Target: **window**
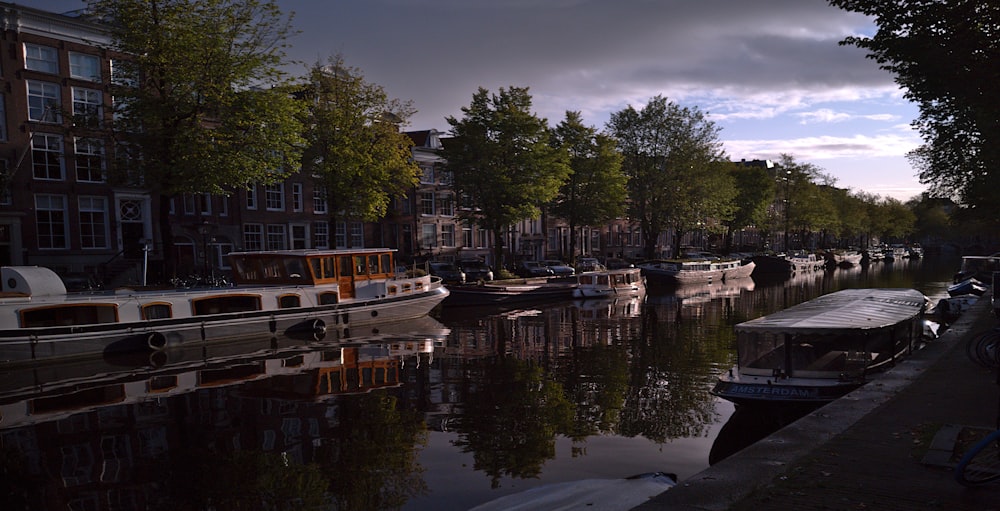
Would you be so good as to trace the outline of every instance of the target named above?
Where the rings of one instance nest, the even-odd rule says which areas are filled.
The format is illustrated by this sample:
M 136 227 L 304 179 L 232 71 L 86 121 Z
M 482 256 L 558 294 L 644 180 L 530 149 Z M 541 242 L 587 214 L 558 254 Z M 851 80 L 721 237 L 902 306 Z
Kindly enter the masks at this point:
M 244 224 L 244 249 L 247 251 L 259 251 L 263 249 L 263 229 L 261 224 Z
M 100 182 L 104 181 L 104 150 L 103 143 L 100 139 L 79 138 L 75 140 L 75 155 L 76 177 L 77 181 L 86 182 Z
M 287 241 L 286 226 L 281 224 L 267 224 L 267 250 L 283 250 L 287 248 Z
M 469 224 L 465 224 L 462 228 L 462 233 L 463 239 L 462 243 L 463 247 L 470 248 L 474 246 L 473 235 L 473 229 Z
M 55 123 L 61 123 L 61 102 L 59 86 L 53 83 L 30 80 L 26 81 L 27 87 L 28 109 L 28 119 L 32 121 Z
M 34 44 L 24 43 L 25 59 L 25 69 L 44 72 L 54 74 L 58 74 L 59 70 L 58 63 L 58 52 L 56 48 Z
M 252 187 L 247 190 L 246 199 L 246 208 L 249 210 L 257 210 L 257 195 L 255 187 Z
M 343 222 L 337 222 L 335 226 L 335 237 L 334 242 L 336 248 L 343 248 L 347 246 L 346 241 L 346 224 Z
M 0 186 L 0 204 L 5 205 L 10 205 L 12 202 L 11 190 L 9 185 L 9 178 L 10 172 L 9 165 L 9 161 L 5 159 L 0 159 L 0 177 L 4 183 L 8 183 L 6 186 Z M 0 239 L 5 239 L 9 234 L 2 230 L 8 227 L 0 223 Z
M 208 216 L 212 214 L 212 194 L 204 193 L 197 196 L 200 213 L 204 216 Z
M 111 84 L 118 85 L 125 87 L 130 87 L 134 88 L 138 86 L 137 74 L 135 68 L 129 68 L 128 62 L 116 59 L 112 59 L 110 63 L 111 77 Z
M 284 202 L 284 183 L 276 183 L 278 184 L 268 185 L 265 186 L 265 206 L 268 211 L 282 211 L 285 209 Z
M 313 248 L 322 249 L 329 249 L 329 226 L 328 222 L 322 221 L 318 222 L 313 222 L 312 237 L 312 244 Z
M 67 249 L 67 230 L 66 198 L 60 195 L 38 194 L 35 198 L 37 240 L 39 249 Z
M 434 215 L 434 194 L 431 192 L 422 192 L 421 195 L 421 215 Z
M 422 231 L 421 244 L 423 248 L 429 249 L 437 247 L 437 233 L 435 224 L 422 224 L 421 229 Z
M 421 175 L 420 182 L 430 184 L 434 183 L 434 167 L 431 165 L 424 165 L 420 167 L 421 171 Z
M 72 87 L 73 105 L 73 121 L 75 126 L 93 128 L 99 127 L 102 123 L 102 95 L 100 91 L 96 90 L 76 87 Z
M 101 249 L 108 248 L 108 226 L 107 203 L 105 197 L 93 197 L 81 196 L 79 200 L 79 209 L 80 227 L 81 247 L 85 249 Z
M 100 61 L 99 56 L 73 52 L 69 52 L 70 77 L 96 82 L 101 81 Z
M 300 183 L 292 183 L 292 207 L 293 211 L 297 212 L 301 212 L 303 209 L 303 185 Z
M 441 226 L 441 243 L 443 247 L 455 247 L 455 224 L 446 224 Z
M 364 247 L 363 236 L 363 224 L 360 222 L 351 222 L 351 247 L 358 248 Z
M 62 137 L 55 135 L 40 133 L 35 133 L 31 138 L 32 163 L 34 178 L 45 180 L 63 180 L 62 157 Z
M 440 214 L 446 216 L 454 216 L 455 212 L 454 207 L 454 202 L 451 196 L 443 196 L 438 198 L 439 208 Z
M 327 214 L 327 198 L 326 191 L 317 189 L 318 190 L 314 190 L 313 197 L 313 212 L 316 214 Z
M 183 213 L 186 215 L 193 215 L 197 212 L 196 197 L 190 194 L 183 194 L 182 198 L 183 204 Z

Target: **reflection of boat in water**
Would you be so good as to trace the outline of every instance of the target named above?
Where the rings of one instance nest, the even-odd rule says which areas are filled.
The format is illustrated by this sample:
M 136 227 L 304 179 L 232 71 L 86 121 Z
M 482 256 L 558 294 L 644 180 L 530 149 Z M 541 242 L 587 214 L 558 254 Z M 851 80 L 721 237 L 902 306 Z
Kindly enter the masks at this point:
M 797 420 L 808 412 L 810 408 L 789 409 L 770 407 L 761 407 L 741 405 L 736 407 L 734 412 L 720 430 L 709 452 L 709 464 L 713 465 L 749 446 Z
M 923 314 L 928 300 L 921 292 L 910 289 L 847 289 L 819 297 L 773 314 L 738 324 L 736 328 L 738 365 L 722 375 L 712 393 L 735 403 L 824 403 L 835 399 L 864 384 L 869 374 L 888 367 L 919 346 L 923 332 Z
M 692 304 L 708 302 L 714 299 L 739 296 L 743 292 L 753 291 L 756 285 L 753 279 L 738 279 L 731 281 L 716 282 L 697 285 L 689 285 L 677 287 L 668 293 L 658 294 L 650 294 L 646 299 L 651 303 L 673 303 Z
M 520 492 L 504 496 L 472 508 L 472 511 L 499 511 L 504 510 L 539 511 L 579 509 L 591 509 L 607 511 L 626 510 L 632 509 L 676 485 L 676 476 L 659 472 L 654 472 L 621 479 L 588 479 L 543 485 Z
M 68 293 L 60 278 L 46 267 L 3 267 L 0 300 L 0 361 L 25 361 L 101 354 L 109 352 L 159 349 L 194 341 L 234 339 L 251 335 L 301 335 L 320 339 L 330 325 L 345 328 L 423 317 L 449 294 L 438 279 L 427 276 L 396 275 L 392 249 L 351 249 L 345 250 L 300 250 L 228 253 L 237 287 L 169 289 L 121 289 L 104 293 Z
M 509 281 L 496 281 L 457 286 L 449 286 L 450 295 L 445 301 L 445 307 L 474 306 L 486 306 L 520 304 L 543 301 L 554 301 L 570 299 L 576 286 L 575 281 L 569 282 L 557 279 L 535 278 L 537 279 L 517 279 Z
M 582 320 L 610 319 L 619 318 L 637 317 L 641 315 L 642 306 L 645 300 L 645 294 L 640 295 L 610 298 L 578 300 L 572 301 L 572 308 L 577 311 L 577 317 Z
M 107 406 L 136 404 L 206 389 L 243 385 L 242 394 L 273 393 L 298 400 L 315 400 L 330 395 L 358 393 L 400 385 L 400 365 L 408 358 L 432 355 L 435 347 L 444 343 L 450 331 L 431 317 L 425 317 L 411 322 L 401 322 L 394 328 L 383 329 L 379 334 L 306 343 L 282 337 L 267 341 L 252 337 L 242 342 L 211 344 L 204 349 L 187 348 L 170 351 L 172 358 L 158 367 L 143 364 L 144 360 L 114 358 L 46 364 L 7 371 L 0 380 L 0 428 L 5 429 L 56 420 Z
M 641 268 L 632 268 L 610 269 L 581 273 L 577 275 L 577 285 L 573 290 L 573 298 L 603 298 L 633 296 L 638 296 L 645 293 L 645 287 L 644 280 L 641 274 Z

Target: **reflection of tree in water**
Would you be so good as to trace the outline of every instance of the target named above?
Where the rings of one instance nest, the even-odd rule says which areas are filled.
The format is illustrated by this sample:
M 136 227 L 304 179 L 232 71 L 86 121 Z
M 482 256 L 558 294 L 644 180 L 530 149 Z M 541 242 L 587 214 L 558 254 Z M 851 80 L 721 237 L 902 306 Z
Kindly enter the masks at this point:
M 474 469 L 486 472 L 491 478 L 492 487 L 499 487 L 501 477 L 531 478 L 539 475 L 545 461 L 555 456 L 555 435 L 569 431 L 573 413 L 573 405 L 566 399 L 561 385 L 547 378 L 542 368 L 535 363 L 503 357 L 486 361 L 472 374 L 461 400 L 465 409 L 454 426 L 460 437 L 453 443 L 465 452 L 473 452 L 475 462 Z
M 325 439 L 316 458 L 328 479 L 339 510 L 373 510 L 398 509 L 412 497 L 427 493 L 427 486 L 422 477 L 423 468 L 418 465 L 416 446 L 424 446 L 427 442 L 426 426 L 419 414 L 411 410 L 401 410 L 395 397 L 382 392 L 374 392 L 370 394 L 348 396 L 338 402 L 337 416 L 338 422 L 329 438 Z
M 575 405 L 575 412 L 572 427 L 567 435 L 576 442 L 582 442 L 589 436 L 605 433 L 617 433 L 624 405 L 629 375 L 628 355 L 624 347 L 598 345 L 591 347 L 574 349 L 570 359 L 560 361 L 560 365 L 555 370 L 566 389 L 566 394 Z M 577 445 L 574 455 L 583 453 Z

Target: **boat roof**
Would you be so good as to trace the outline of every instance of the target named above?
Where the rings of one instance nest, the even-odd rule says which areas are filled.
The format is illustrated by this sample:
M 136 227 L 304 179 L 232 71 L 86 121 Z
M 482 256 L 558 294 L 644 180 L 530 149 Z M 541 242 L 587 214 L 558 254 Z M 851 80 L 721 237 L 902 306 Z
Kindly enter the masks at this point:
M 887 327 L 913 317 L 922 312 L 927 299 L 921 292 L 913 289 L 883 288 L 879 289 L 849 289 L 831 293 L 772 314 L 736 325 L 736 332 L 765 333 L 828 333 L 871 330 Z

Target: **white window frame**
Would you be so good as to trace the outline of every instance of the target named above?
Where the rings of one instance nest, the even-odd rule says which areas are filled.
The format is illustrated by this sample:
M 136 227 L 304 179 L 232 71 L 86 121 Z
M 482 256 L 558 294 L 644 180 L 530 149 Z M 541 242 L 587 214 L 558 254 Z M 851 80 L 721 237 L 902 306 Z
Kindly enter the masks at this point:
M 96 55 L 69 51 L 68 56 L 70 71 L 70 76 L 74 78 L 95 82 L 101 82 L 101 58 Z
M 327 195 L 325 190 L 319 189 L 315 189 L 313 193 L 313 214 L 325 214 L 328 212 L 328 208 Z
M 102 140 L 93 138 L 74 138 L 74 145 L 76 180 L 79 182 L 105 182 L 105 171 L 104 144 Z M 87 175 L 85 179 L 81 179 L 81 162 L 87 162 L 96 158 L 98 165 L 97 169 L 87 167 Z
M 56 124 L 61 122 L 61 95 L 60 86 L 55 83 L 36 80 L 25 80 L 28 105 L 28 121 L 51 123 Z
M 299 212 L 303 211 L 303 187 L 302 183 L 292 183 L 292 210 L 295 212 Z
M 283 224 L 266 224 L 265 241 L 265 250 L 286 250 L 288 246 L 288 233 L 287 226 Z
M 64 250 L 68 248 L 68 239 L 69 231 L 68 224 L 67 197 L 64 195 L 50 194 L 36 194 L 34 198 L 35 206 L 36 239 L 40 250 Z M 61 220 L 62 228 L 61 234 L 55 234 L 55 229 L 50 229 L 50 232 L 43 233 L 41 227 L 43 225 L 38 215 L 43 212 L 61 212 L 62 216 Z M 55 226 L 59 223 L 50 221 L 44 224 L 47 225 Z M 43 244 L 43 240 L 47 240 L 47 242 Z
M 456 238 L 455 240 L 456 233 L 455 224 L 441 224 L 441 247 L 451 248 L 455 247 Z
M 25 69 L 53 74 L 59 74 L 58 52 L 57 48 L 34 43 L 24 43 L 24 49 Z
M 52 134 L 35 132 L 31 138 L 31 144 L 32 172 L 35 180 L 61 181 L 65 179 L 65 165 L 63 155 L 63 141 L 62 136 Z M 46 160 L 45 164 L 46 176 L 39 177 L 35 163 L 35 153 L 37 151 L 46 154 Z M 51 166 L 51 158 L 55 158 L 58 162 L 58 177 L 51 177 L 49 170 Z
M 105 249 L 109 248 L 109 219 L 107 201 L 106 197 L 94 196 L 80 196 L 78 200 L 80 231 L 80 245 L 82 249 Z M 90 236 L 86 236 L 84 230 L 84 225 L 90 225 L 93 231 Z M 93 221 L 92 216 L 95 214 L 100 215 L 99 222 Z M 85 213 L 91 215 L 90 221 L 85 221 Z M 96 244 L 101 241 L 103 241 L 103 244 Z
M 246 192 L 246 210 L 257 210 L 257 191 L 255 186 L 249 187 Z
M 285 211 L 284 183 L 276 183 L 264 186 L 265 194 L 265 209 L 268 211 Z
M 329 223 L 326 221 L 315 221 L 312 225 L 312 238 L 313 248 L 320 249 L 330 249 L 330 242 Z
M 103 123 L 103 94 L 98 90 L 79 87 L 71 87 L 72 99 L 72 113 L 75 125 L 86 127 L 100 127 Z
M 244 250 L 249 251 L 259 251 L 264 249 L 264 232 L 263 225 L 258 223 L 248 223 L 243 225 L 243 240 Z

